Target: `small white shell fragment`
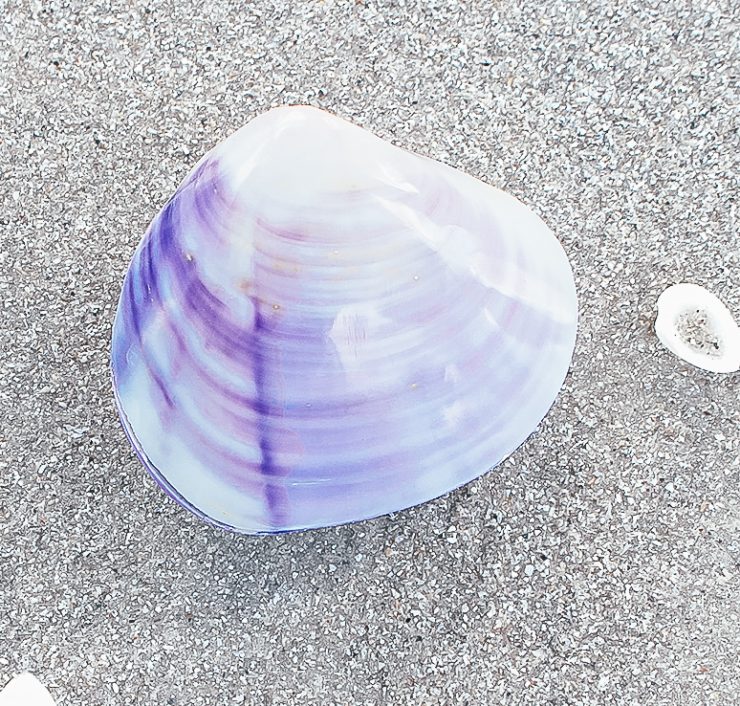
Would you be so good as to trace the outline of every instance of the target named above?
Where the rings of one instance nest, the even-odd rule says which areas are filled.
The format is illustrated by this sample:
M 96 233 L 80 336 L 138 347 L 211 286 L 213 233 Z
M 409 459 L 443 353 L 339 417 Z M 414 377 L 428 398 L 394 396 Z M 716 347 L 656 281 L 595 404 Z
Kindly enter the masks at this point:
M 740 329 L 726 306 L 713 294 L 699 285 L 684 283 L 671 286 L 661 294 L 657 302 L 658 314 L 655 324 L 655 330 L 659 339 L 672 353 L 695 366 L 711 372 L 728 373 L 740 370 Z
M 48 691 L 39 680 L 30 673 L 26 672 L 14 677 L 0 693 L 0 706 L 55 706 L 55 702 Z

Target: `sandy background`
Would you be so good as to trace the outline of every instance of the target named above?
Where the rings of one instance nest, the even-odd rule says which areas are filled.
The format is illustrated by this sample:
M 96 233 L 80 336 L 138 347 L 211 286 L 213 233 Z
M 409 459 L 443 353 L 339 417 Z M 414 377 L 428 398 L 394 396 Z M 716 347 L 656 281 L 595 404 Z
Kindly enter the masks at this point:
M 740 704 L 740 377 L 712 375 L 689 367 L 661 349 L 652 330 L 657 295 L 675 281 L 693 281 L 709 287 L 740 317 L 740 244 L 737 231 L 738 155 L 738 4 L 727 1 L 376 2 L 209 3 L 178 2 L 6 2 L 0 27 L 0 685 L 23 668 L 38 674 L 61 704 Z M 325 107 L 401 145 L 446 162 L 511 192 L 533 207 L 555 231 L 573 262 L 580 297 L 581 324 L 575 359 L 561 396 L 535 436 L 498 470 L 443 499 L 388 517 L 354 526 L 272 538 L 242 538 L 206 527 L 164 497 L 134 458 L 115 415 L 107 367 L 111 321 L 126 264 L 148 223 L 197 159 L 220 139 L 269 106 L 298 102 Z

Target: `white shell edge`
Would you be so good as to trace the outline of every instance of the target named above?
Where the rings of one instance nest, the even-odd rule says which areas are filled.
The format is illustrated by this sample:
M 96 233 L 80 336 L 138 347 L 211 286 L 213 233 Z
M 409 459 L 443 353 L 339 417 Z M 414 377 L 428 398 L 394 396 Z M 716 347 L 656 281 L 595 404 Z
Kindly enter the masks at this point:
M 55 706 L 55 702 L 49 692 L 38 679 L 28 672 L 25 672 L 13 678 L 0 693 L 0 706 Z
M 658 314 L 655 324 L 656 334 L 663 345 L 674 354 L 691 364 L 707 371 L 721 373 L 730 373 L 740 370 L 740 330 L 730 311 L 715 295 L 699 285 L 687 283 L 672 285 L 662 293 L 657 302 Z M 676 320 L 683 313 L 696 308 L 702 308 L 711 318 L 714 329 L 723 342 L 723 350 L 720 356 L 714 357 L 703 354 L 682 341 L 676 328 Z

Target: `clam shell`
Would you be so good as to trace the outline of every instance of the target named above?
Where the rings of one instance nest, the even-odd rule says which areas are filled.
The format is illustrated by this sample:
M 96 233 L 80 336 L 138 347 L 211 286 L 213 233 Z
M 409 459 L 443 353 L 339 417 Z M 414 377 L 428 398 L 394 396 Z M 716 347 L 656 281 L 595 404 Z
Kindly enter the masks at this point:
M 122 422 L 145 467 L 174 499 L 213 524 L 245 533 L 270 533 L 346 523 L 396 511 L 442 495 L 493 468 L 527 438 L 551 406 L 566 375 L 575 340 L 577 309 L 572 272 L 561 246 L 546 225 L 518 200 L 455 169 L 401 149 L 333 115 L 308 107 L 285 107 L 260 115 L 204 156 L 150 226 L 126 274 L 112 337 L 112 369 L 115 393 Z

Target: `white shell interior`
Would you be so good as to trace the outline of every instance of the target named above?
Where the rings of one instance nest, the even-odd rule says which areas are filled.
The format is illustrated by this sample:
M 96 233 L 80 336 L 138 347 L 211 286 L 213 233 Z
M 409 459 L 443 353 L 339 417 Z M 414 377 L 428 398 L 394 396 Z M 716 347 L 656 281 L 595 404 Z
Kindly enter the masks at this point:
M 655 324 L 655 331 L 660 341 L 674 354 L 693 365 L 711 372 L 728 373 L 740 370 L 740 330 L 730 311 L 714 294 L 697 284 L 684 283 L 671 286 L 661 294 L 658 300 L 658 314 Z

